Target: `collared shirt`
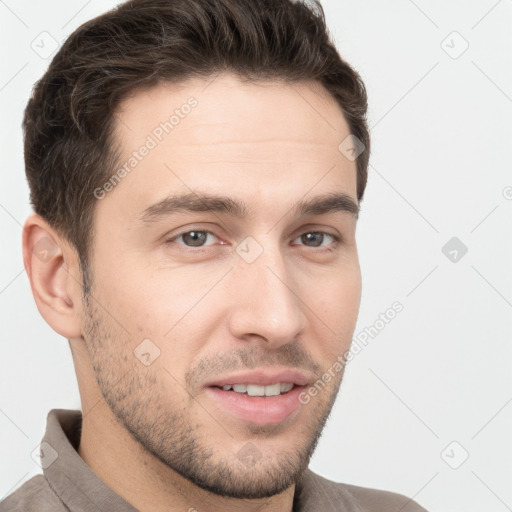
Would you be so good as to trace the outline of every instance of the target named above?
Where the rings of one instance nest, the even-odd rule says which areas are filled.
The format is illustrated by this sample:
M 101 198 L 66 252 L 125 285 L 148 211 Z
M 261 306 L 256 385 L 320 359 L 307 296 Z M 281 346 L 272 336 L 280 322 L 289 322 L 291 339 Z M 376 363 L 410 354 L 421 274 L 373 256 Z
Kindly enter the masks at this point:
M 0 512 L 134 512 L 138 510 L 123 499 L 98 477 L 79 455 L 77 451 L 80 440 L 82 415 L 80 410 L 53 409 L 48 413 L 47 428 L 41 444 L 41 465 L 44 473 L 30 479 L 0 503 Z M 401 495 L 382 491 L 333 482 L 322 477 L 307 469 L 296 485 L 292 512 L 427 512 L 413 501 Z

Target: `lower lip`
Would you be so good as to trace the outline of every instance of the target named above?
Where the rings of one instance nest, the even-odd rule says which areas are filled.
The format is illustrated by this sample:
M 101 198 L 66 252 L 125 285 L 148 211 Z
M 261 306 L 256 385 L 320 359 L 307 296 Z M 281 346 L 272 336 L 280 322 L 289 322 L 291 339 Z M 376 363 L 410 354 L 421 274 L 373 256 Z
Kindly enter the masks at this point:
M 299 395 L 305 386 L 296 386 L 291 390 L 284 394 L 275 396 L 263 397 L 253 397 L 246 394 L 239 393 L 232 391 L 225 391 L 216 387 L 209 387 L 205 389 L 208 395 L 219 404 L 222 409 L 227 410 L 242 420 L 248 422 L 259 425 L 277 424 L 283 421 L 300 408 Z

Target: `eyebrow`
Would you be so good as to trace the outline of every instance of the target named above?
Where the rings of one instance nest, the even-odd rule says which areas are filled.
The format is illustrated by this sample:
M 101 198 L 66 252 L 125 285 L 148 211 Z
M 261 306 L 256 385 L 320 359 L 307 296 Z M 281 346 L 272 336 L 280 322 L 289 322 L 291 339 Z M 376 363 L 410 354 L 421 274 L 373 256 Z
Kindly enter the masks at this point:
M 145 223 L 155 222 L 166 216 L 186 212 L 209 212 L 227 215 L 240 218 L 246 218 L 250 211 L 246 204 L 229 197 L 204 193 L 187 193 L 189 194 L 170 196 L 146 208 L 142 213 L 140 220 Z M 295 216 L 300 216 L 322 215 L 337 212 L 348 212 L 357 218 L 359 213 L 359 205 L 348 195 L 344 193 L 332 193 L 317 196 L 308 200 L 301 200 L 294 208 Z

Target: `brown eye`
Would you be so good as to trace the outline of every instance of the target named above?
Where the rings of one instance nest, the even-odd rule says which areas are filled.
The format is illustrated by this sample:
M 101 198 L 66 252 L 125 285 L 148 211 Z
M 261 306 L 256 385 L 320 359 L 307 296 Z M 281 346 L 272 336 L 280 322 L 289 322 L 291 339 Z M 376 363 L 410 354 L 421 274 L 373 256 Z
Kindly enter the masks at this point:
M 326 247 L 330 245 L 335 241 L 339 241 L 339 237 L 328 233 L 322 232 L 310 232 L 302 234 L 300 237 L 298 237 L 305 246 L 310 247 Z
M 214 234 L 208 231 L 191 230 L 191 231 L 184 232 L 177 235 L 167 242 L 175 242 L 179 243 L 188 247 L 203 247 L 212 244 L 205 244 L 208 238 L 208 235 L 211 235 L 216 238 Z

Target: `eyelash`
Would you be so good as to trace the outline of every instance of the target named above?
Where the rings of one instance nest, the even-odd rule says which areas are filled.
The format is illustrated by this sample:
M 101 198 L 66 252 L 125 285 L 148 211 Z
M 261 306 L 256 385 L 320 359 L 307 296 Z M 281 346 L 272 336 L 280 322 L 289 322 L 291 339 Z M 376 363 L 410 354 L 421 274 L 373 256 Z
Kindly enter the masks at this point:
M 307 247 L 311 249 L 317 249 L 318 252 L 328 252 L 333 250 L 332 245 L 336 246 L 341 241 L 341 237 L 334 234 L 322 231 L 306 231 L 295 238 L 297 239 L 306 234 L 317 234 L 326 235 L 332 237 L 334 241 L 330 246 L 322 247 L 309 247 L 304 245 L 304 247 Z M 218 238 L 213 232 L 207 230 L 195 229 L 188 229 L 188 230 L 181 232 L 166 240 L 165 243 L 169 244 L 180 238 L 182 235 L 187 234 L 192 232 L 196 232 L 210 234 Z M 195 253 L 199 253 L 203 252 L 208 249 L 210 245 L 194 247 L 179 243 L 177 244 L 184 247 L 189 252 Z

